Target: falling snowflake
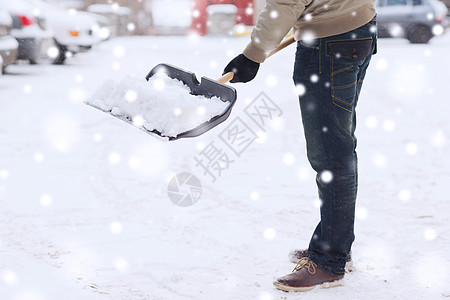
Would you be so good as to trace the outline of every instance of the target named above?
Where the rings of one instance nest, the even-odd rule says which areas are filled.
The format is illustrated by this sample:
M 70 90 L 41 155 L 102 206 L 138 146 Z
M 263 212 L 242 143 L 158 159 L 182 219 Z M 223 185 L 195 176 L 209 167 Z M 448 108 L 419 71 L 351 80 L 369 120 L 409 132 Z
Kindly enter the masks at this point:
M 86 94 L 85 90 L 80 88 L 75 88 L 77 89 L 71 89 L 69 95 L 71 100 L 75 102 L 83 102 L 85 99 L 86 101 Z
M 275 238 L 276 236 L 276 230 L 272 228 L 266 228 L 263 233 L 264 238 L 268 240 L 271 240 Z
M 119 258 L 114 259 L 114 263 L 113 261 L 114 266 L 117 270 L 122 272 L 126 271 L 129 267 L 129 263 L 124 259 L 119 257 Z
M 125 97 L 126 101 L 131 102 L 133 102 L 138 98 L 137 93 L 136 91 L 132 90 L 128 90 L 127 92 L 126 90 Z
M 139 168 L 140 164 L 140 160 L 139 157 L 133 156 L 131 156 L 128 161 L 128 164 L 130 168 L 135 170 Z
M 407 143 L 405 147 L 406 153 L 410 155 L 414 155 L 417 154 L 418 150 L 418 147 L 416 143 L 410 142 L 411 143 Z
M 135 24 L 130 22 L 130 23 L 127 24 L 127 30 L 131 32 L 133 32 L 136 28 Z
M 9 285 L 13 285 L 17 283 L 18 279 L 18 277 L 15 272 L 14 272 L 10 270 L 4 270 L 2 273 L 2 278 L 5 284 Z
M 375 66 L 376 70 L 381 71 L 386 71 L 389 65 L 388 60 L 384 58 L 378 58 L 375 63 Z
M 403 189 L 399 191 L 398 196 L 399 199 L 404 202 L 409 201 L 411 198 L 411 194 L 410 190 L 406 189 Z
M 49 47 L 47 51 L 47 54 L 49 58 L 53 58 L 53 59 L 57 57 L 59 54 L 60 50 L 56 47 Z
M 314 199 L 313 203 L 314 207 L 319 208 L 321 207 L 323 203 L 321 199 L 317 198 L 315 199 Z
M 306 93 L 306 89 L 304 85 L 302 84 L 297 84 L 295 87 L 295 91 L 298 96 L 302 96 Z
M 357 208 L 355 212 L 356 218 L 360 220 L 364 220 L 367 219 L 368 215 L 368 211 L 367 208 L 363 207 L 358 207 L 360 208 Z
M 258 131 L 257 133 L 257 137 L 255 141 L 260 144 L 265 143 L 267 140 L 267 134 L 263 131 Z
M 144 175 L 152 176 L 160 174 L 165 171 L 167 167 L 167 163 L 169 160 L 167 150 L 159 143 L 149 143 L 137 146 L 131 155 L 139 160 L 140 163 L 135 170 Z
M 81 83 L 84 81 L 84 77 L 80 74 L 79 74 L 75 76 L 75 80 L 76 82 Z
M 272 300 L 274 299 L 272 295 L 268 292 L 261 292 L 258 296 L 258 300 Z
M 44 157 L 42 153 L 36 153 L 34 156 L 34 160 L 39 163 L 43 161 Z
M 109 153 L 108 160 L 109 162 L 114 165 L 119 163 L 121 159 L 120 155 L 118 153 L 114 152 L 110 154 Z
M 179 108 L 174 108 L 173 113 L 174 116 L 180 116 L 182 114 L 182 110 Z
M 195 146 L 196 150 L 201 151 L 206 147 L 205 143 L 201 141 L 197 142 Z
M 158 78 L 154 78 L 156 79 L 153 81 L 154 88 L 158 91 L 160 91 L 164 89 L 165 88 L 165 84 L 163 79 Z
M 200 11 L 196 9 L 192 11 L 192 17 L 197 18 L 200 16 Z
M 316 83 L 319 81 L 319 76 L 316 74 L 312 74 L 310 77 L 311 82 Z
M 424 233 L 424 237 L 425 239 L 430 241 L 435 239 L 437 236 L 437 234 L 435 230 L 430 228 L 430 229 L 425 230 Z
M 285 165 L 290 166 L 294 164 L 295 160 L 295 156 L 291 153 L 287 153 L 283 155 L 283 162 Z
M 304 181 L 310 178 L 311 174 L 311 172 L 309 168 L 305 167 L 301 167 L 298 171 L 298 176 L 299 180 Z
M 277 10 L 273 10 L 270 12 L 270 16 L 273 20 L 274 19 L 278 18 L 279 15 Z
M 446 142 L 446 138 L 442 130 L 439 130 L 433 134 L 431 140 L 432 145 L 437 148 L 440 148 L 444 146 Z
M 134 126 L 138 127 L 138 128 L 143 126 L 145 122 L 144 117 L 140 115 L 137 115 L 132 118 L 132 122 Z
M 403 35 L 404 33 L 404 31 L 402 27 L 398 24 L 394 24 L 396 23 L 392 24 L 388 27 L 388 30 L 391 36 L 395 37 L 399 37 Z
M 124 56 L 125 54 L 125 48 L 121 46 L 115 46 L 113 49 L 113 55 L 118 58 L 120 58 Z
M 391 120 L 385 120 L 383 123 L 383 128 L 386 132 L 390 132 L 394 131 L 395 127 L 395 122 Z
M 98 33 L 98 34 L 100 38 L 105 40 L 109 38 L 111 34 L 110 30 L 106 27 L 101 27 L 103 28 L 99 28 Z
M 307 31 L 303 33 L 302 40 L 306 43 L 311 43 L 316 37 L 316 36 L 313 32 L 309 31 Z
M 40 197 L 40 204 L 45 207 L 50 206 L 52 204 L 53 200 L 51 196 L 47 194 L 45 194 Z
M 255 201 L 259 199 L 260 197 L 259 193 L 255 191 L 254 191 L 250 193 L 250 199 Z
M 78 122 L 70 115 L 60 114 L 52 117 L 48 120 L 45 127 L 47 139 L 49 140 L 55 149 L 61 152 L 66 152 L 70 150 L 72 146 L 78 139 L 80 130 Z
M 211 69 L 215 69 L 219 66 L 218 65 L 217 61 L 213 60 L 209 62 L 209 66 Z
M 103 138 L 101 134 L 97 133 L 95 134 L 94 134 L 93 138 L 95 142 L 100 142 L 102 139 Z
M 0 179 L 4 179 L 8 178 L 9 174 L 9 172 L 7 170 L 3 169 L 1 170 L 0 171 Z
M 375 166 L 379 168 L 385 168 L 387 164 L 387 158 L 382 154 L 376 154 L 372 156 L 372 161 Z
M 282 118 L 278 117 L 275 117 L 270 121 L 270 125 L 273 129 L 278 130 L 278 131 L 283 129 L 284 127 L 284 122 Z
M 201 106 L 197 108 L 196 111 L 198 115 L 204 115 L 206 112 L 206 108 L 203 106 Z
M 271 75 L 266 78 L 266 83 L 268 87 L 275 87 L 277 85 L 278 81 L 276 76 L 272 75 Z
M 326 183 L 330 183 L 333 179 L 333 174 L 332 172 L 328 170 L 323 170 L 325 171 L 321 172 L 320 176 L 321 182 Z
M 118 234 L 122 232 L 122 225 L 119 221 L 115 221 L 110 224 L 110 231 L 115 234 Z

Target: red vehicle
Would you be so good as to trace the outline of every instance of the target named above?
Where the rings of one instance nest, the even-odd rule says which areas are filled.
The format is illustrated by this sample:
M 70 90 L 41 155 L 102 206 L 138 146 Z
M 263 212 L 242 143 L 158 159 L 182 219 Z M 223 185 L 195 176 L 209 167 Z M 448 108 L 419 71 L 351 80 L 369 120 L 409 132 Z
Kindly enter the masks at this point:
M 253 0 L 194 0 L 194 4 L 193 17 L 192 23 L 191 30 L 201 35 L 207 34 L 207 24 L 208 18 L 207 7 L 211 5 L 224 4 L 231 4 L 236 6 L 237 10 L 235 18 L 235 24 L 253 25 L 254 5 Z

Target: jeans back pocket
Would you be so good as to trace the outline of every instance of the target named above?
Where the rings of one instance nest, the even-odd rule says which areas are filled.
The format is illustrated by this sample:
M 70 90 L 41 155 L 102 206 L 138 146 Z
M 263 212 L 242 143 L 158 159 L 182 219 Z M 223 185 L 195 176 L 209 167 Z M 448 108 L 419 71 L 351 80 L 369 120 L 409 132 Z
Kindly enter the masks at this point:
M 357 98 L 357 86 L 361 76 L 360 67 L 366 58 L 371 55 L 373 41 L 371 36 L 367 38 L 342 40 L 336 40 L 328 41 L 326 47 L 326 55 L 330 58 L 331 70 L 331 92 L 334 104 L 348 111 L 352 111 L 354 103 Z

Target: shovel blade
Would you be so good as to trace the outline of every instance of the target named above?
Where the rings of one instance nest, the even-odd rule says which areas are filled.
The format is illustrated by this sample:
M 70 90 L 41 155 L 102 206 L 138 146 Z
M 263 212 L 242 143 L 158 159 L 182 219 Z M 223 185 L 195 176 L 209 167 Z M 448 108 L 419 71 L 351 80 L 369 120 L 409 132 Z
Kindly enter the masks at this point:
M 234 88 L 218 82 L 206 77 L 201 77 L 200 83 L 194 73 L 182 69 L 168 64 L 157 64 L 148 74 L 145 78 L 149 81 L 149 78 L 158 73 L 163 73 L 173 79 L 177 79 L 181 81 L 190 88 L 192 95 L 204 96 L 207 98 L 218 97 L 221 101 L 229 103 L 228 104 L 227 108 L 220 114 L 194 128 L 179 134 L 175 137 L 167 137 L 171 140 L 176 140 L 182 138 L 196 137 L 210 130 L 227 119 L 231 112 L 231 110 L 235 103 L 238 94 Z M 152 133 L 162 136 L 158 131 L 152 131 Z

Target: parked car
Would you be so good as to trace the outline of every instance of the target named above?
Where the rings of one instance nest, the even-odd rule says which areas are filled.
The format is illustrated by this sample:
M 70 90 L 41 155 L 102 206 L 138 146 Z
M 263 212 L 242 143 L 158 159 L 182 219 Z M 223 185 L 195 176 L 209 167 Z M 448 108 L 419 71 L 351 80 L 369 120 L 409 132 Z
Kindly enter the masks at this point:
M 31 64 L 52 62 L 53 57 L 52 50 L 56 48 L 53 32 L 46 27 L 46 19 L 42 16 L 36 16 L 31 6 L 26 2 L 22 0 L 15 0 L 13 1 L 0 1 L 0 9 L 3 9 L 7 11 L 12 15 L 13 23 L 10 33 L 19 42 L 18 55 L 18 59 L 28 60 Z
M 85 12 L 81 12 L 74 9 L 67 9 L 54 5 L 53 5 L 41 0 L 24 0 L 32 6 L 34 10 L 46 16 L 47 24 L 55 33 L 55 39 L 59 50 L 59 54 L 55 62 L 61 64 L 65 61 L 69 53 L 74 54 L 87 51 L 102 40 L 99 33 L 100 31 L 100 26 L 95 17 Z
M 426 43 L 435 35 L 442 34 L 445 28 L 447 9 L 443 3 L 437 0 L 376 0 L 377 12 L 378 33 L 380 37 L 405 37 L 412 43 Z
M 12 19 L 10 15 L 6 11 L 0 10 L 0 64 L 1 70 L 0 68 L 0 73 L 4 73 L 7 66 L 16 62 L 18 53 L 18 49 L 19 45 L 15 38 L 9 35 L 10 30 L 12 26 Z
M 88 12 L 103 16 L 108 20 L 108 24 L 110 32 L 110 36 L 122 36 L 129 35 L 130 32 L 127 28 L 127 24 L 129 23 L 132 11 L 129 7 L 121 6 L 114 4 L 92 4 L 87 7 Z
M 441 0 L 447 8 L 448 10 L 447 16 L 450 16 L 450 0 Z

